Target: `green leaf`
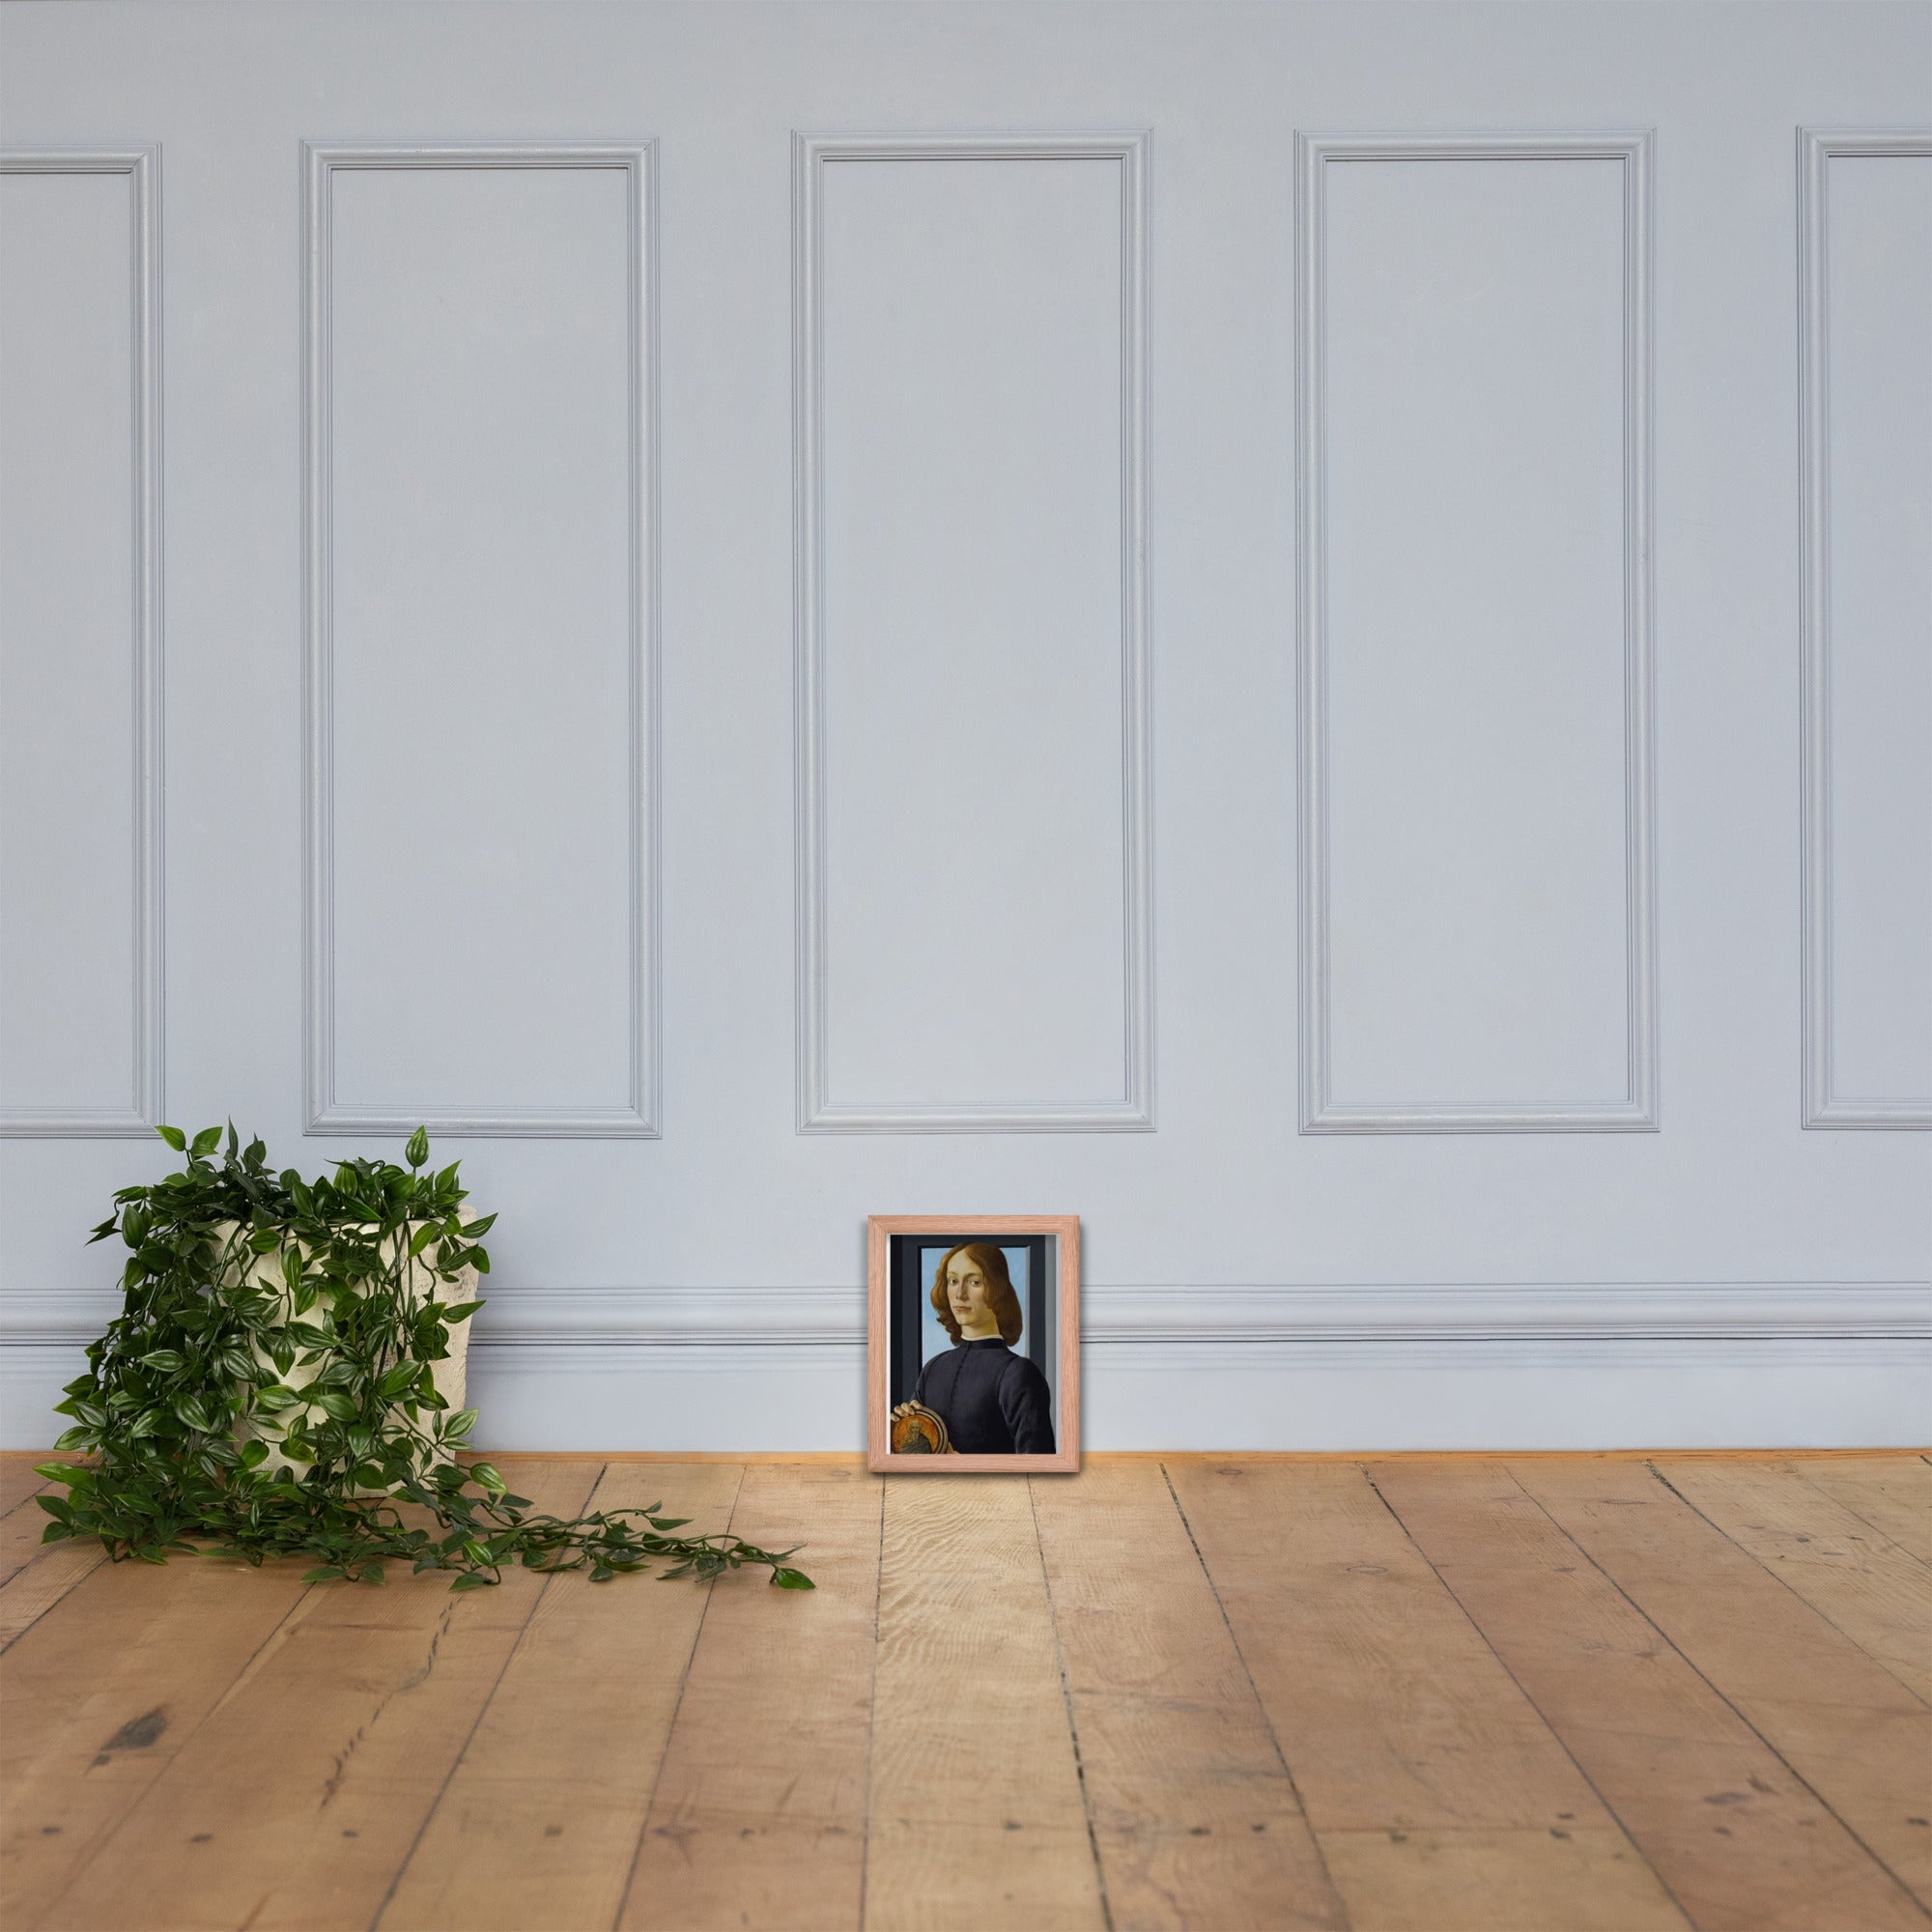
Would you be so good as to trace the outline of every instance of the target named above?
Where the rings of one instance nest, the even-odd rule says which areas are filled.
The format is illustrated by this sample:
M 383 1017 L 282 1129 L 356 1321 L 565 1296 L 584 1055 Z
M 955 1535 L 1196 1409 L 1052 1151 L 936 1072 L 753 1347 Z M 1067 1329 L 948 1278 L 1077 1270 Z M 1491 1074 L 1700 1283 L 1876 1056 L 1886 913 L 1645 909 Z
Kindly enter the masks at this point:
M 180 1129 L 161 1123 L 156 1130 L 160 1138 L 171 1148 L 178 1152 L 185 1151 L 187 1144 L 185 1135 Z
M 452 1593 L 466 1591 L 490 1586 L 491 1580 L 488 1577 L 471 1572 L 465 1572 L 457 1576 L 450 1586 Z
M 440 1319 L 447 1325 L 454 1325 L 469 1319 L 486 1305 L 483 1301 L 478 1300 L 455 1305 L 446 1309 Z
M 774 1586 L 793 1590 L 813 1590 L 816 1586 L 810 1577 L 796 1569 L 781 1566 L 773 1570 L 771 1581 Z
M 419 1169 L 428 1158 L 428 1139 L 425 1127 L 419 1126 L 410 1138 L 405 1148 L 405 1156 L 411 1169 Z
M 212 1126 L 196 1134 L 189 1150 L 191 1158 L 204 1158 L 217 1147 L 221 1138 L 221 1128 Z

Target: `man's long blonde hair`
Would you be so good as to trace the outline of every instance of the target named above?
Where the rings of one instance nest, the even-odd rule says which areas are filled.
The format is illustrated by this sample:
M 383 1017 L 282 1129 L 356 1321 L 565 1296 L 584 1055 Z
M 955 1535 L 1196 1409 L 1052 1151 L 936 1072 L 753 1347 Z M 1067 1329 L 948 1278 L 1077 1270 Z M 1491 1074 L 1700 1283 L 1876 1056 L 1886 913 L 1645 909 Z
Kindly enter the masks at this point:
M 1022 1308 L 1011 1283 L 1005 1254 L 997 1245 L 971 1242 L 951 1248 L 939 1261 L 930 1292 L 930 1303 L 955 1346 L 961 1339 L 959 1324 L 952 1314 L 946 1289 L 947 1269 L 954 1257 L 963 1255 L 979 1267 L 987 1284 L 989 1304 L 998 1321 L 1000 1339 L 1009 1346 L 1019 1338 L 1023 1325 Z

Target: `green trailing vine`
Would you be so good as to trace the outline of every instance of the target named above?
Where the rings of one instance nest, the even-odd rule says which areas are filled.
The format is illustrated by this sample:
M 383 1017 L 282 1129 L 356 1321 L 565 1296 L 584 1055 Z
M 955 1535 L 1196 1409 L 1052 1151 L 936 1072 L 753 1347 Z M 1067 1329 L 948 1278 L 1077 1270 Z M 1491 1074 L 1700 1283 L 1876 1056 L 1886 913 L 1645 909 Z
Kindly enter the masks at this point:
M 464 1219 L 457 1165 L 429 1171 L 427 1135 L 419 1128 L 406 1147 L 407 1166 L 354 1158 L 316 1181 L 268 1170 L 262 1141 L 241 1148 L 232 1122 L 227 1132 L 157 1129 L 186 1163 L 155 1184 L 122 1189 L 94 1241 L 119 1236 L 127 1247 L 124 1312 L 88 1350 L 88 1372 L 68 1385 L 58 1410 L 74 1421 L 56 1446 L 91 1459 L 38 1470 L 66 1491 L 38 1498 L 50 1517 L 43 1541 L 98 1536 L 113 1557 L 163 1562 L 175 1551 L 320 1559 L 309 1577 L 381 1582 L 387 1560 L 453 1575 L 453 1591 L 492 1585 L 516 1562 L 537 1571 L 586 1570 L 592 1582 L 664 1563 L 666 1578 L 765 1565 L 780 1587 L 812 1587 L 784 1558 L 726 1534 L 680 1536 L 688 1520 L 630 1508 L 565 1520 L 534 1511 L 488 1462 L 458 1462 L 477 1414 L 451 1408 L 437 1385 L 436 1365 L 448 1358 L 450 1331 L 483 1304 L 439 1298 L 490 1265 L 480 1242 L 496 1216 Z

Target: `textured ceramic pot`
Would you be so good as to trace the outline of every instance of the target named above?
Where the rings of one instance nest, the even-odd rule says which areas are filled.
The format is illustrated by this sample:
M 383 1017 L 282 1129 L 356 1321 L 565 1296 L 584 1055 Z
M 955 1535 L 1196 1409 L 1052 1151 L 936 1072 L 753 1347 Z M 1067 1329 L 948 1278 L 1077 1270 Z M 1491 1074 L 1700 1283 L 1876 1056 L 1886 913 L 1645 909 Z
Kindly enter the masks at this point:
M 480 1276 L 473 1266 L 465 1266 L 452 1281 L 440 1278 L 423 1260 L 405 1260 L 406 1285 L 417 1305 L 436 1298 L 452 1307 L 476 1299 Z M 452 1412 L 466 1406 L 467 1360 L 470 1323 L 467 1321 L 448 1326 L 448 1354 L 432 1365 L 432 1382 Z M 230 1263 L 222 1276 L 223 1286 L 252 1285 L 289 1306 L 291 1295 L 282 1273 L 279 1249 L 264 1255 L 243 1254 Z M 297 1391 L 310 1386 L 327 1368 L 327 1356 L 308 1365 L 297 1364 L 278 1378 L 284 1386 Z M 394 1260 L 399 1243 L 407 1243 L 423 1224 L 412 1223 L 387 1240 L 380 1251 L 385 1264 Z M 325 1419 L 319 1406 L 312 1404 L 280 1411 L 278 1424 L 299 1417 L 313 1422 Z M 224 1248 L 242 1231 L 237 1222 L 217 1224 L 213 1236 Z M 279 1437 L 251 1423 L 242 1426 L 242 1439 L 261 1438 L 277 1444 Z M 290 1457 L 287 1463 L 299 1477 L 313 1465 Z M 265 1369 L 274 1370 L 267 1353 L 257 1348 L 256 1358 Z

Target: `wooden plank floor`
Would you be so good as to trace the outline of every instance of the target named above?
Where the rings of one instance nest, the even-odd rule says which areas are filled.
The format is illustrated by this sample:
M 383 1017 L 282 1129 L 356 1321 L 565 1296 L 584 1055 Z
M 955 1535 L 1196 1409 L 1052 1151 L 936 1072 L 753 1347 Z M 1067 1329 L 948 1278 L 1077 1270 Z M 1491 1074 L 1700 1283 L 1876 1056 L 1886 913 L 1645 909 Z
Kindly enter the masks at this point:
M 0 1459 L 0 1926 L 90 1932 L 381 1927 L 389 1932 L 615 1932 L 615 1928 L 1358 1928 L 1358 1932 L 1681 1927 L 1836 1931 L 1932 1925 L 1932 1463 L 1894 1457 L 1094 1458 L 1081 1476 L 884 1482 L 852 1463 L 497 1457 L 518 1490 L 559 1511 L 652 1502 L 771 1547 L 800 1537 L 815 1593 L 773 1592 L 744 1574 L 709 1586 L 513 1574 L 500 1589 L 451 1597 L 434 1578 L 305 1586 L 300 1565 L 107 1564 L 70 1544 L 41 1551 L 31 1458 Z

